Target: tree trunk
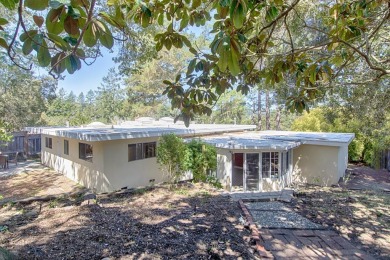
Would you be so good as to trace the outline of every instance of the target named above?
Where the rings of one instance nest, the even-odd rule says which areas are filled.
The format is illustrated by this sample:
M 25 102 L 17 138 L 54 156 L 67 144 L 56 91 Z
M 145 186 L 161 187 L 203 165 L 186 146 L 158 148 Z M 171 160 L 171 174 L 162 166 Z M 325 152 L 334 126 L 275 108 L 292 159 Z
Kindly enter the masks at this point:
M 275 120 L 275 126 L 276 130 L 278 130 L 279 132 L 280 128 L 281 114 L 281 107 L 279 106 L 277 106 L 277 108 Z
M 262 107 L 261 98 L 261 90 L 259 87 L 258 91 L 257 102 L 257 130 L 261 131 L 262 129 L 262 116 L 261 111 Z
M 266 90 L 266 130 L 270 130 L 271 126 L 270 128 L 270 94 L 269 90 Z

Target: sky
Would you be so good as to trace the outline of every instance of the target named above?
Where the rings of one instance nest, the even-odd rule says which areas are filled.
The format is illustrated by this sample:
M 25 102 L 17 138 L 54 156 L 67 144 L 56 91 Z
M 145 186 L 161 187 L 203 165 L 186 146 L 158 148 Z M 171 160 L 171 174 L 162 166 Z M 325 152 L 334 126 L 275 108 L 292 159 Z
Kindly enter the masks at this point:
M 116 53 L 109 53 L 109 51 L 103 47 L 101 50 L 103 57 L 98 57 L 96 61 L 91 65 L 87 65 L 82 62 L 82 68 L 71 75 L 67 73 L 64 73 L 65 79 L 58 81 L 58 89 L 64 88 L 68 94 L 71 90 L 75 95 L 79 95 L 82 91 L 85 95 L 89 90 L 96 90 L 98 86 L 101 86 L 102 78 L 107 75 L 109 69 L 115 66 L 115 62 L 111 59 L 116 56 Z

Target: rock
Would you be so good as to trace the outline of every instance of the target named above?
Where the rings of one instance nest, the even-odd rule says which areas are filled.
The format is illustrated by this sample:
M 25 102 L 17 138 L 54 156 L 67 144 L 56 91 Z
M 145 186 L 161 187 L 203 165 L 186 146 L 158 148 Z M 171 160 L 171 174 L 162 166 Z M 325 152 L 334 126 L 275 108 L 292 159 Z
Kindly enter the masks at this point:
M 350 203 L 356 203 L 358 200 L 356 197 L 350 196 L 349 196 L 346 201 Z
M 24 216 L 29 218 L 33 218 L 38 216 L 39 214 L 40 213 L 36 210 L 32 210 L 30 211 L 25 213 Z

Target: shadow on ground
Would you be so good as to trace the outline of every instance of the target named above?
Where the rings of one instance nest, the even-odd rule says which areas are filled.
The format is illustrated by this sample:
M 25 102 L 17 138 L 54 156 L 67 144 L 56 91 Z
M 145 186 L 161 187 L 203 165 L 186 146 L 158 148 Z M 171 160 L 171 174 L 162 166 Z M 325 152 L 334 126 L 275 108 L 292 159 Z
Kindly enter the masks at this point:
M 249 232 L 239 223 L 240 211 L 236 203 L 230 201 L 228 197 L 222 196 L 205 188 L 192 188 L 187 186 L 171 191 L 163 187 L 154 188 L 150 191 L 141 190 L 139 194 L 102 199 L 96 204 L 87 205 L 85 201 L 81 206 L 74 205 L 54 208 L 50 203 L 43 204 L 40 212 L 38 204 L 19 208 L 0 209 L 4 211 L 25 211 L 20 214 L 1 221 L 0 225 L 7 226 L 9 231 L 0 232 L 0 245 L 16 252 L 21 259 L 101 259 L 105 257 L 112 257 L 118 259 L 251 259 L 257 258 L 249 244 Z

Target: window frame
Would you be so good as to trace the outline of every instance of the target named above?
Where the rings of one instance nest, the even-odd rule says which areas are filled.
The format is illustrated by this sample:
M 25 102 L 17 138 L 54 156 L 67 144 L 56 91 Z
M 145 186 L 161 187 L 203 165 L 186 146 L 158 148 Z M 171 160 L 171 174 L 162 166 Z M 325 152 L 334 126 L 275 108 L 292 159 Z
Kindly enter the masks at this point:
M 45 137 L 45 147 L 51 149 L 52 149 L 52 138 L 50 137 Z
M 281 175 L 280 170 L 280 152 L 276 152 L 270 151 L 268 152 L 261 152 L 261 175 L 262 179 L 279 179 Z
M 93 146 L 92 144 L 84 143 L 79 142 L 79 159 L 93 163 Z M 88 157 L 88 149 L 90 149 L 90 154 Z M 83 153 L 83 157 L 82 155 Z
M 157 142 L 147 142 L 143 143 L 136 143 L 128 144 L 128 162 L 132 162 L 133 161 L 147 159 L 156 157 L 156 152 Z
M 69 140 L 66 140 L 65 138 L 64 143 L 64 153 L 65 155 L 69 155 Z

